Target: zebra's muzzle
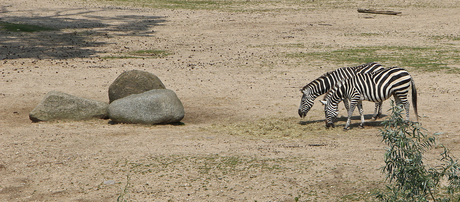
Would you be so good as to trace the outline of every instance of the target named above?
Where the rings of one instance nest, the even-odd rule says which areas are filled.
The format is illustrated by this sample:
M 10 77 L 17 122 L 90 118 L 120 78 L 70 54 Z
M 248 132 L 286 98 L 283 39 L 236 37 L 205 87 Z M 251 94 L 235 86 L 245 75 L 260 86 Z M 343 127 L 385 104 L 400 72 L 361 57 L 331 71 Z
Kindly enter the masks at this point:
M 302 111 L 300 108 L 298 111 L 299 116 L 302 118 L 304 118 L 305 117 L 307 113 Z
M 332 128 L 330 127 L 334 128 L 335 126 L 333 122 L 327 122 L 326 120 L 326 128 Z

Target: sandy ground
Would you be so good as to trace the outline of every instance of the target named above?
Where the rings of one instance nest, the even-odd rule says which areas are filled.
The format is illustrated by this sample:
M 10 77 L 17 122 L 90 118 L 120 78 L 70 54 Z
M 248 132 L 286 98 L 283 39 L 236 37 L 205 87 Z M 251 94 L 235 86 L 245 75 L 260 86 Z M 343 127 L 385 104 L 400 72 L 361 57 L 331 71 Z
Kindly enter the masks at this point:
M 357 14 L 356 7 L 331 6 L 262 12 L 233 12 L 135 8 L 105 5 L 95 2 L 71 2 L 56 0 L 1 0 L 0 19 L 5 22 L 34 24 L 56 28 L 60 30 L 33 33 L 13 32 L 0 32 L 0 201 L 250 201 L 294 201 L 297 196 L 302 201 L 330 201 L 365 200 L 373 190 L 383 186 L 384 181 L 380 169 L 383 165 L 384 146 L 379 135 L 379 122 L 346 132 L 339 129 L 324 130 L 322 106 L 317 102 L 305 119 L 300 119 L 297 114 L 301 87 L 325 72 L 344 66 L 353 66 L 359 63 L 337 65 L 325 60 L 301 61 L 284 57 L 282 53 L 295 53 L 321 50 L 323 46 L 334 49 L 363 46 L 444 46 L 426 36 L 459 36 L 460 16 L 455 0 L 439 6 L 411 6 L 412 1 L 384 1 L 391 5 L 404 3 L 404 7 L 392 8 L 404 12 L 401 16 Z M 182 126 L 167 125 L 151 126 L 122 124 L 109 126 L 108 120 L 66 121 L 32 123 L 27 116 L 48 91 L 56 90 L 82 97 L 108 102 L 108 86 L 121 72 L 133 69 L 144 70 L 156 74 L 169 89 L 174 90 L 183 103 L 186 111 Z M 459 75 L 435 72 L 412 71 L 418 91 L 420 121 L 429 133 L 440 132 L 439 140 L 451 149 L 455 156 L 460 156 Z M 241 128 L 272 122 L 272 130 L 284 130 L 285 122 L 291 124 L 300 134 L 295 136 L 288 132 L 281 137 L 268 138 L 252 136 L 250 132 L 234 133 L 231 128 Z M 106 59 L 102 57 L 123 55 L 133 51 L 150 49 L 165 50 L 172 54 L 162 58 L 147 58 Z M 373 103 L 364 103 L 366 114 L 372 114 Z M 460 40 L 443 42 L 460 49 Z M 357 6 L 369 6 L 367 2 L 357 2 Z M 453 68 L 459 68 L 459 64 L 447 64 Z M 376 35 L 364 35 L 360 33 L 381 33 Z M 384 110 L 388 109 L 389 103 L 385 101 Z M 344 126 L 343 118 L 337 125 Z M 379 8 L 387 8 L 381 3 Z

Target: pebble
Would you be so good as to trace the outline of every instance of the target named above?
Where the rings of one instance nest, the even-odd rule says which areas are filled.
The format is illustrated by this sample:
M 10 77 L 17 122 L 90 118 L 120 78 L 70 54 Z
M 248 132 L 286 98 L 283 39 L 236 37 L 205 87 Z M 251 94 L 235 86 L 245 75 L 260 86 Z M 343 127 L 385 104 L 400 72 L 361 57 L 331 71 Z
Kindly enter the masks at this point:
M 106 185 L 111 185 L 115 184 L 115 181 L 113 180 L 109 180 L 102 182 Z

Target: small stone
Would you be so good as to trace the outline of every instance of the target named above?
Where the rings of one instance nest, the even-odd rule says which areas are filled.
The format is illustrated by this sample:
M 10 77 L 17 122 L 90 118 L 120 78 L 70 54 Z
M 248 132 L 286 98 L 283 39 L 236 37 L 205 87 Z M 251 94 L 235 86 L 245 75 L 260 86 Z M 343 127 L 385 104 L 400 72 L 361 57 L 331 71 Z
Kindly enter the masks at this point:
M 106 180 L 108 181 L 104 181 L 103 184 L 107 185 L 111 185 L 115 184 L 115 181 L 113 180 Z

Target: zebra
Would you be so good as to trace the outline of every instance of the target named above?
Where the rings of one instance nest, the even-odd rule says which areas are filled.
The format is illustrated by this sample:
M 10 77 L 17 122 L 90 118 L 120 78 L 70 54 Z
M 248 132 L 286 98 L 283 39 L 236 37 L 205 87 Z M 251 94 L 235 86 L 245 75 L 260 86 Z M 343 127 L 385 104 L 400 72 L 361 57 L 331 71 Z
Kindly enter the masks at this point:
M 333 71 L 324 74 L 318 78 L 312 81 L 302 88 L 301 91 L 303 93 L 298 111 L 299 117 L 304 118 L 313 105 L 315 99 L 319 96 L 328 92 L 335 84 L 344 79 L 352 77 L 358 74 L 364 74 L 379 71 L 385 69 L 382 65 L 374 62 L 370 62 L 372 63 L 368 63 L 353 67 L 343 67 Z M 381 114 L 381 103 L 375 103 L 375 111 L 372 119 L 377 119 Z M 343 100 L 346 109 L 349 110 L 348 100 Z
M 404 108 L 406 111 L 406 121 L 409 121 L 409 103 L 407 97 L 410 86 L 412 91 L 412 103 L 418 122 L 417 101 L 417 93 L 413 79 L 405 69 L 397 67 L 390 68 L 367 74 L 357 74 L 356 76 L 343 80 L 335 85 L 325 96 L 325 101 L 321 101 L 325 106 L 326 127 L 335 127 L 333 123 L 338 114 L 338 103 L 342 100 L 350 99 L 350 106 L 348 112 L 348 118 L 344 129 L 347 130 L 350 124 L 352 114 L 357 104 L 361 118 L 361 122 L 360 127 L 363 127 L 364 121 L 364 117 L 362 111 L 362 106 L 359 104 L 364 100 L 380 103 L 394 95 L 393 96 L 397 104 L 403 104 Z

